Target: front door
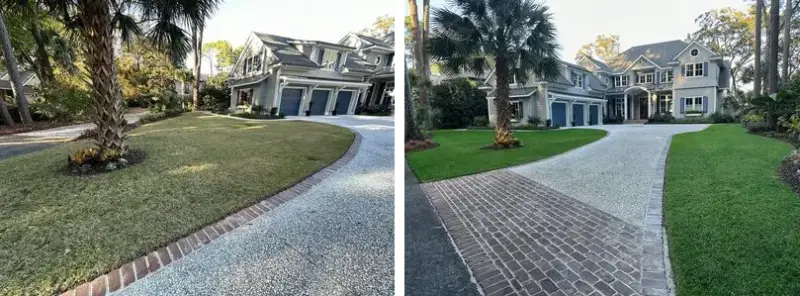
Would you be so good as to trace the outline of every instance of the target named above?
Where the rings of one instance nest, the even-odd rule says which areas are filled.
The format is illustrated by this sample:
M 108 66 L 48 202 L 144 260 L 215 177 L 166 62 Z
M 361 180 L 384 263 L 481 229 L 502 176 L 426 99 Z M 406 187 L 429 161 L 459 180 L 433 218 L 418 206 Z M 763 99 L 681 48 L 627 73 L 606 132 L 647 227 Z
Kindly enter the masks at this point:
M 639 119 L 647 119 L 649 118 L 648 111 L 648 103 L 647 98 L 639 98 L 639 108 L 640 114 Z

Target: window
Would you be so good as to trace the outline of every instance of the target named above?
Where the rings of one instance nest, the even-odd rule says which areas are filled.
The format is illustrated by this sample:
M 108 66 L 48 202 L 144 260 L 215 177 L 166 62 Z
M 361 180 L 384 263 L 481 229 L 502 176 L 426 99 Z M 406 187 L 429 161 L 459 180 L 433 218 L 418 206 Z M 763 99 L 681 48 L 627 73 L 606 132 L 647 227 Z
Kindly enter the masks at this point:
M 646 74 L 641 74 L 638 76 L 638 80 L 637 83 L 640 84 L 649 84 L 653 83 L 654 79 L 653 79 L 654 74 L 652 73 L 644 73 Z
M 658 109 L 658 113 L 672 113 L 672 95 L 659 95 L 658 100 L 659 98 Z
M 335 62 L 333 68 L 334 70 L 339 71 L 339 68 L 341 64 L 343 55 L 341 52 L 337 52 Z
M 698 55 L 698 53 L 699 53 L 697 49 L 693 49 L 690 51 L 690 55 L 693 56 L 693 57 Z
M 386 66 L 389 67 L 387 66 L 392 66 L 393 61 L 394 53 L 392 53 L 388 55 L 387 58 Z
M 375 64 L 378 65 L 380 65 L 382 59 L 380 55 L 376 56 L 375 60 Z
M 703 76 L 704 74 L 704 70 L 703 63 L 695 63 L 691 64 L 686 64 L 685 67 L 685 71 L 686 77 L 692 77 Z
M 341 61 L 341 54 L 336 51 L 320 49 L 318 57 L 318 62 L 323 68 L 328 69 L 338 70 L 338 66 Z
M 582 88 L 584 87 L 584 84 L 583 73 L 577 72 L 572 72 L 572 80 L 573 84 L 577 87 Z
M 614 86 L 617 87 L 624 87 L 628 85 L 628 77 L 627 75 L 623 75 L 621 76 L 615 76 L 614 79 Z
M 673 74 L 673 70 L 667 70 L 661 73 L 660 82 L 663 83 L 673 82 L 674 78 Z
M 512 85 L 517 84 L 517 82 L 516 75 L 511 74 L 513 75 L 510 78 L 509 84 Z
M 247 89 L 245 90 L 239 90 L 238 93 L 238 106 L 249 105 L 251 105 L 252 89 Z
M 511 101 L 509 102 L 511 109 L 511 120 L 517 122 L 521 119 L 523 115 L 523 111 L 522 102 L 518 101 Z
M 684 97 L 685 103 L 685 112 L 687 113 L 690 111 L 702 111 L 703 103 L 703 97 L 686 97 L 685 99 Z
M 381 104 L 387 100 L 391 100 L 392 104 L 393 102 L 393 98 L 394 82 L 390 81 L 385 83 L 384 89 L 381 100 Z
M 320 48 L 318 53 L 316 62 L 321 65 L 322 65 L 323 61 L 324 53 L 325 55 L 325 50 L 321 48 Z

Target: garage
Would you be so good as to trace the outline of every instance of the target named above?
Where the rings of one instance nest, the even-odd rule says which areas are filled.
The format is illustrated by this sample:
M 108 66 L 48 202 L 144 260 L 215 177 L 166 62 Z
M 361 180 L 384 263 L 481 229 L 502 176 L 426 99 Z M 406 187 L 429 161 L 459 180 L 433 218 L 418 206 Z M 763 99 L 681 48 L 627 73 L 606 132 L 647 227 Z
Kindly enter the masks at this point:
M 589 116 L 589 124 L 592 125 L 598 125 L 599 123 L 599 106 L 595 105 L 591 105 L 589 108 L 590 115 Z
M 573 121 L 573 126 L 583 126 L 585 122 L 584 105 L 582 104 L 574 103 L 572 107 Z
M 279 112 L 287 116 L 295 116 L 299 115 L 300 105 L 302 99 L 303 89 L 287 88 L 283 88 L 282 92 L 280 104 L 280 108 Z
M 313 90 L 309 109 L 311 115 L 325 115 L 325 112 L 330 91 L 328 90 Z
M 337 96 L 336 100 L 336 104 L 335 108 L 336 114 L 340 115 L 344 115 L 348 114 L 348 111 L 352 97 L 353 92 L 351 91 L 340 91 Z
M 552 120 L 552 124 L 557 125 L 561 127 L 567 127 L 567 103 L 554 102 L 551 104 Z

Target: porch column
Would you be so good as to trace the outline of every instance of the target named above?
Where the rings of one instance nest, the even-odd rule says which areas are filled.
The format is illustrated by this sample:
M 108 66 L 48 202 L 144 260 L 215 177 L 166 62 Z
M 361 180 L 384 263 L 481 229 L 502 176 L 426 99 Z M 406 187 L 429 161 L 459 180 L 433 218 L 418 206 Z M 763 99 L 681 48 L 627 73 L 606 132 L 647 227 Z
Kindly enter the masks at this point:
M 601 104 L 598 109 L 598 125 L 603 125 L 603 114 L 605 110 L 603 109 L 607 108 Z
M 238 99 L 236 95 L 236 91 L 235 88 L 231 87 L 231 91 L 230 110 L 231 112 L 235 112 L 237 108 Z
M 583 120 L 583 124 L 584 126 L 588 126 L 589 124 L 590 114 L 590 110 L 591 102 L 590 104 L 586 104 L 584 105 L 583 114 L 584 112 Z
M 308 109 L 310 100 L 311 100 L 312 94 L 316 86 L 309 86 L 307 87 L 306 87 L 302 97 L 300 106 L 300 110 L 298 110 L 298 116 L 303 116 L 305 115 L 305 111 Z
M 336 101 L 338 98 L 338 94 L 342 88 L 343 87 L 336 87 L 329 95 L 326 106 L 324 115 L 331 115 L 336 105 Z
M 628 94 L 624 94 L 623 114 L 623 116 L 624 120 L 628 120 Z
M 573 102 L 571 101 L 570 100 L 567 104 L 567 116 L 566 125 L 567 127 L 571 127 L 572 126 L 573 116 Z

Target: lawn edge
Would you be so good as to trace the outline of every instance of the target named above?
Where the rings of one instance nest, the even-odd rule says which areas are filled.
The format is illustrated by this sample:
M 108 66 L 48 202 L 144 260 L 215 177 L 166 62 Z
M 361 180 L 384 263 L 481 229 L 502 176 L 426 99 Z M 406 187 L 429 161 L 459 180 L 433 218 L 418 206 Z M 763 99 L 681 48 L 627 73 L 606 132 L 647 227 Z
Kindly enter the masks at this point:
M 354 134 L 352 143 L 339 159 L 307 176 L 294 184 L 273 195 L 264 197 L 258 202 L 242 209 L 202 228 L 145 255 L 139 257 L 107 273 L 60 294 L 62 296 L 83 296 L 87 295 L 98 296 L 106 295 L 122 290 L 162 268 L 178 261 L 182 258 L 257 218 L 262 216 L 281 205 L 309 191 L 312 187 L 326 179 L 343 167 L 353 159 L 359 150 L 362 137 L 358 131 L 348 129 Z
M 664 204 L 666 177 L 666 166 L 673 136 L 668 136 L 655 167 L 645 219 L 644 235 L 643 242 L 641 275 L 642 289 L 643 295 L 666 296 L 675 296 L 675 290 L 669 255 L 668 240 L 664 223 Z
M 569 130 L 597 130 L 605 132 L 605 135 L 593 141 L 583 145 L 575 147 L 557 154 L 552 155 L 533 161 L 495 168 L 491 168 L 486 170 L 445 178 L 426 180 L 422 180 L 417 174 L 413 167 L 409 165 L 414 176 L 418 179 L 420 184 L 430 183 L 435 182 L 467 176 L 489 172 L 497 170 L 508 169 L 526 165 L 533 163 L 550 159 L 575 151 L 596 143 L 607 138 L 611 133 L 611 131 L 599 128 L 573 128 L 568 129 L 564 129 L 552 130 L 548 130 L 544 132 L 553 132 Z M 441 146 L 438 146 L 432 149 L 438 149 Z M 464 131 L 470 131 L 469 129 Z

